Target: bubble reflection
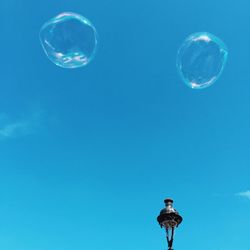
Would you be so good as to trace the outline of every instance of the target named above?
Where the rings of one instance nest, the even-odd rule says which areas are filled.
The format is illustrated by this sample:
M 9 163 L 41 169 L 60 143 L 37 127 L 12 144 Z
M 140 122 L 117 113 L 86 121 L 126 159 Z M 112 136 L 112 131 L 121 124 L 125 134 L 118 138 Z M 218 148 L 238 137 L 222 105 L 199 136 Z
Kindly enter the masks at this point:
M 43 48 L 48 58 L 55 64 L 61 67 L 66 68 L 76 68 L 81 67 L 86 65 L 93 59 L 96 52 L 98 41 L 98 37 L 97 32 L 95 28 L 88 19 L 78 14 L 69 12 L 65 12 L 58 15 L 47 22 L 43 25 L 40 31 L 40 40 Z
M 184 82 L 190 87 L 194 89 L 202 89 L 211 86 L 219 77 L 222 72 L 226 62 L 228 53 L 226 46 L 219 38 L 209 33 L 205 32 L 191 34 L 184 42 L 181 46 L 178 52 L 177 57 L 177 67 L 180 74 Z

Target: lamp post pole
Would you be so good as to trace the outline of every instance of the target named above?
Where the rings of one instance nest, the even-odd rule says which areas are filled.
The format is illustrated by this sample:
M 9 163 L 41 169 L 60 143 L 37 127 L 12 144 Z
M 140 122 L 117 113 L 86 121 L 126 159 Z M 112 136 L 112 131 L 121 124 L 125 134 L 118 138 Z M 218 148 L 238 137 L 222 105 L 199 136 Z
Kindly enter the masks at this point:
M 160 215 L 157 218 L 157 220 L 161 227 L 165 228 L 166 232 L 166 236 L 168 244 L 168 250 L 173 250 L 174 232 L 175 230 L 182 221 L 183 220 L 181 216 L 179 214 L 176 209 L 173 208 L 173 200 L 169 198 L 168 198 L 164 200 L 165 204 L 165 208 L 160 211 Z

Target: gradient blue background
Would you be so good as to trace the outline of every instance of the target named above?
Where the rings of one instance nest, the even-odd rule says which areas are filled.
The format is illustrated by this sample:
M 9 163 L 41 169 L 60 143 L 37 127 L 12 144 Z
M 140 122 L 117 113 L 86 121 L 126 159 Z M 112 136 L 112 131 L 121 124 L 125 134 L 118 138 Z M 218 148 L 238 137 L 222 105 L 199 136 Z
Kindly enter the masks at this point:
M 250 32 L 249 0 L 230 1 L 171 0 L 130 0 L 126 1 L 108 0 L 32 1 L 0 0 L 1 58 L 0 101 L 0 196 L 0 250 L 162 250 L 167 248 L 164 233 L 157 224 L 156 218 L 163 205 L 163 199 L 169 196 L 175 200 L 175 206 L 184 217 L 183 224 L 177 229 L 175 250 L 250 250 L 250 200 L 237 194 L 250 189 Z M 38 36 L 40 28 L 47 20 L 64 11 L 76 12 L 89 18 L 98 30 L 100 38 L 99 50 L 94 61 L 84 69 L 67 70 L 53 65 L 46 57 L 40 45 Z M 229 47 L 229 59 L 221 78 L 210 88 L 198 91 L 190 89 L 181 82 L 175 66 L 176 53 L 183 40 L 191 33 L 200 31 L 210 32 L 221 38 Z

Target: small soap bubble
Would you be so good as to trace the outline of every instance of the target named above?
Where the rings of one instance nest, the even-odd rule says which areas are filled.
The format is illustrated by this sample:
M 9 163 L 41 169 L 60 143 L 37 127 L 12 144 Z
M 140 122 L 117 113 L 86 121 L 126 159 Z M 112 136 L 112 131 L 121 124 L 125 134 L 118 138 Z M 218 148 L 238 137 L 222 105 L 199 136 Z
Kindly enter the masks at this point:
M 66 68 L 76 68 L 81 67 L 86 65 L 93 59 L 96 52 L 98 40 L 97 32 L 95 28 L 88 19 L 78 14 L 69 12 L 65 12 L 58 15 L 45 23 L 42 27 L 40 31 L 40 40 L 43 48 L 48 58 L 55 64 L 61 67 Z
M 178 52 L 177 57 L 177 67 L 180 74 L 184 82 L 190 87 L 194 89 L 202 89 L 211 86 L 219 77 L 222 72 L 224 67 L 227 60 L 228 51 L 226 45 L 217 37 L 209 33 L 205 32 L 191 34 L 184 42 L 181 46 Z

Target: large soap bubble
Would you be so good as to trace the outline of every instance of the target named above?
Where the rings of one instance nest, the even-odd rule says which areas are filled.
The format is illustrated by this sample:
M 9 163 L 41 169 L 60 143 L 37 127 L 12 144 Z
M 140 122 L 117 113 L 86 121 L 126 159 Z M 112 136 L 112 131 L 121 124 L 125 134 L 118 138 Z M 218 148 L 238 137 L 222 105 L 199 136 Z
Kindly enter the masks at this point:
M 193 34 L 188 37 L 181 46 L 178 52 L 177 57 L 177 67 L 182 78 L 185 83 L 190 87 L 194 89 L 200 89 L 205 88 L 212 85 L 216 81 L 220 75 L 226 63 L 227 57 L 228 52 L 225 44 L 217 37 L 209 33 L 203 32 Z
M 84 17 L 80 15 L 75 13 L 67 12 L 60 14 L 50 20 L 43 25 L 40 31 L 40 40 L 44 50 L 48 58 L 55 64 L 64 68 L 76 68 L 84 66 L 88 64 L 93 58 L 95 54 L 97 46 L 98 38 L 96 30 L 89 20 Z

